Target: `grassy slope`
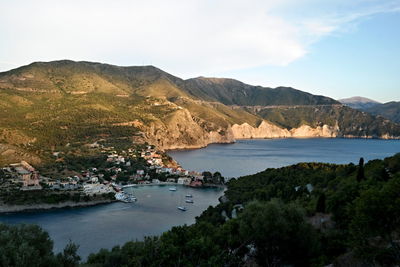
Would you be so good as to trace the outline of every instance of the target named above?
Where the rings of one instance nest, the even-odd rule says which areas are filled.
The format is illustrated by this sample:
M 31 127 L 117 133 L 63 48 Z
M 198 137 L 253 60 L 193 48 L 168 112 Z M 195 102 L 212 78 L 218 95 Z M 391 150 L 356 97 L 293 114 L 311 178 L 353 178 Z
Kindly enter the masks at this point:
M 151 121 L 155 121 L 160 125 L 168 122 L 169 115 L 174 114 L 178 107 L 174 101 L 188 109 L 203 128 L 213 130 L 234 123 L 241 123 L 245 121 L 256 122 L 256 116 L 244 111 L 235 111 L 222 105 L 210 105 L 209 103 L 196 101 L 177 86 L 183 81 L 154 67 L 120 67 L 96 63 L 64 61 L 46 63 L 36 63 L 0 74 L 0 141 L 3 145 L 0 153 L 12 148 L 14 152 L 19 149 L 27 155 L 33 155 L 39 153 L 42 158 L 44 152 L 50 150 L 61 150 L 69 143 L 76 145 L 90 143 L 100 139 L 112 140 L 122 140 L 128 143 L 139 130 L 131 126 L 116 126 L 116 124 L 138 121 L 146 125 Z M 1 155 L 0 165 L 9 160 Z M 17 158 L 12 157 L 12 162 Z
M 248 85 L 236 80 L 230 79 L 205 78 L 201 77 L 199 78 L 191 79 L 187 80 L 184 86 L 185 90 L 194 96 L 195 96 L 208 101 L 216 101 L 228 105 L 251 106 L 282 105 L 311 105 L 334 104 L 338 104 L 338 102 L 330 98 L 322 96 L 318 96 L 307 93 L 288 87 L 279 87 L 274 89 L 265 87 Z
M 236 80 L 203 78 L 183 80 L 151 66 L 135 67 L 121 67 L 105 64 L 85 62 L 64 61 L 34 63 L 6 72 L 0 73 L 0 141 L 3 152 L 12 146 L 14 150 L 22 149 L 19 154 L 30 151 L 31 156 L 42 151 L 59 148 L 69 143 L 88 143 L 102 138 L 127 141 L 139 131 L 131 126 L 116 126 L 114 124 L 138 121 L 146 125 L 151 121 L 161 125 L 168 123 L 168 118 L 180 108 L 187 109 L 195 122 L 207 131 L 225 128 L 235 123 L 240 124 L 246 122 L 256 127 L 263 118 L 283 127 L 291 128 L 306 124 L 313 126 L 324 124 L 334 125 L 338 120 L 339 127 L 346 130 L 346 134 L 362 135 L 366 134 L 379 136 L 387 132 L 400 136 L 399 126 L 345 107 L 329 106 L 338 102 L 326 97 L 316 96 L 290 88 L 281 88 L 273 89 L 247 85 Z M 296 109 L 283 107 L 275 109 L 260 109 L 255 112 L 249 108 L 233 108 L 228 105 L 244 105 L 248 106 L 267 105 L 302 105 Z M 326 105 L 322 107 L 315 107 L 311 105 Z

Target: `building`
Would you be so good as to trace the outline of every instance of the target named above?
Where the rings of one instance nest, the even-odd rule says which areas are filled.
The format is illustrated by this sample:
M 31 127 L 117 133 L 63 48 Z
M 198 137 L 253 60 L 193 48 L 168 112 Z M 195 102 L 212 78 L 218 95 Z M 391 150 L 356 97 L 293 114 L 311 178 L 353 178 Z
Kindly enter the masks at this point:
M 201 181 L 197 180 L 198 181 L 194 181 L 190 183 L 190 186 L 193 187 L 202 187 L 202 185 L 203 185 Z
M 21 161 L 21 163 L 13 164 L 12 165 L 14 168 L 19 180 L 22 181 L 23 185 L 22 189 L 26 190 L 27 189 L 41 189 L 40 183 L 39 174 L 31 165 L 24 161 Z
M 180 184 L 184 185 L 188 185 L 192 182 L 191 178 L 183 177 L 182 178 L 178 178 L 178 179 L 177 183 Z

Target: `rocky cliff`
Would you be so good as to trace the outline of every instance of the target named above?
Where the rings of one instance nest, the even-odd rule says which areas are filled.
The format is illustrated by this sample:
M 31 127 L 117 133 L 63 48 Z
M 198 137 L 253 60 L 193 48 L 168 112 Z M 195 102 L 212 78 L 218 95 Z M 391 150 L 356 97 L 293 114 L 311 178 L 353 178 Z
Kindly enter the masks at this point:
M 235 141 L 234 136 L 230 128 L 226 129 L 227 128 L 218 127 L 217 129 L 208 131 L 197 122 L 193 118 L 190 112 L 186 109 L 180 109 L 167 116 L 164 120 L 153 122 L 141 129 L 145 132 L 148 142 L 156 145 L 161 149 L 181 149 L 200 148 L 212 143 L 231 143 Z
M 240 125 L 236 124 L 232 126 L 233 136 L 237 139 L 262 138 L 288 138 L 293 137 L 300 138 L 323 137 L 332 138 L 338 136 L 339 132 L 339 128 L 336 126 L 334 127 L 326 125 L 320 126 L 313 128 L 307 125 L 303 125 L 297 128 L 293 128 L 290 130 L 283 128 L 277 126 L 266 121 L 262 121 L 262 123 L 258 127 L 254 127 L 246 123 Z

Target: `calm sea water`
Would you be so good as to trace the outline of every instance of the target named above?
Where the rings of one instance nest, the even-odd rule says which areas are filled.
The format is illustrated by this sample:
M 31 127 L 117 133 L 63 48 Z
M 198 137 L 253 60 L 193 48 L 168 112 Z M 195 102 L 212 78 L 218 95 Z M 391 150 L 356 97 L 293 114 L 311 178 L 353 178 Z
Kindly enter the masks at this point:
M 240 140 L 233 144 L 212 144 L 205 148 L 196 150 L 172 151 L 167 153 L 180 163 L 184 168 L 201 172 L 207 170 L 212 172 L 219 171 L 226 177 L 236 177 L 255 173 L 271 167 L 280 167 L 301 162 L 351 163 L 349 162 L 358 163 L 360 157 L 364 157 L 365 160 L 380 159 L 394 154 L 400 152 L 400 140 L 353 139 L 329 139 L 320 138 L 316 139 L 262 139 Z
M 121 245 L 130 240 L 141 240 L 145 236 L 158 235 L 174 226 L 194 223 L 196 217 L 211 205 L 217 205 L 219 196 L 223 195 L 223 189 L 195 189 L 181 186 L 177 186 L 177 192 L 169 192 L 169 186 L 140 186 L 134 188 L 130 188 L 126 191 L 133 190 L 134 195 L 139 199 L 136 203 L 115 203 L 83 208 L 67 209 L 40 212 L 0 215 L 0 222 L 13 224 L 22 223 L 33 223 L 42 226 L 50 235 L 54 242 L 54 252 L 60 252 L 70 240 L 80 245 L 79 253 L 84 260 L 90 253 L 95 252 L 102 248 L 111 248 L 116 245 Z M 186 194 L 192 194 L 194 204 L 184 203 Z M 189 209 L 185 212 L 179 211 L 176 207 L 182 204 Z

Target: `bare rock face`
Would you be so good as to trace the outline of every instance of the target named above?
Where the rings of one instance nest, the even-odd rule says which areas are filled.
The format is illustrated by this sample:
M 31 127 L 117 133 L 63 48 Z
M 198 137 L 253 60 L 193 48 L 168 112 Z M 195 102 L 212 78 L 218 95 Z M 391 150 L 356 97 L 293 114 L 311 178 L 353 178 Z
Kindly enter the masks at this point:
M 326 125 L 320 126 L 313 128 L 307 125 L 303 125 L 298 128 L 294 128 L 290 130 L 283 128 L 281 128 L 264 120 L 258 127 L 254 127 L 246 123 L 240 125 L 236 124 L 232 126 L 233 135 L 237 139 L 262 138 L 285 138 L 294 137 L 298 138 L 319 137 L 337 137 L 339 132 L 339 128 L 335 125 L 334 127 Z
M 211 143 L 230 143 L 234 142 L 234 137 L 232 131 L 229 129 L 223 129 L 219 127 L 212 131 L 207 131 L 198 124 L 192 117 L 189 111 L 185 109 L 181 109 L 174 112 L 175 113 L 170 114 L 161 121 L 152 121 L 145 131 L 149 142 L 156 145 L 162 149 L 183 149 L 204 147 Z
M 291 137 L 300 137 L 298 138 L 305 137 L 322 137 L 333 138 L 338 136 L 338 134 L 339 130 L 337 126 L 334 127 L 326 125 L 320 126 L 313 128 L 307 125 L 303 125 L 298 128 L 291 129 Z
M 337 126 L 331 126 L 325 125 L 314 128 L 307 125 L 303 125 L 298 128 L 294 128 L 290 130 L 280 127 L 264 120 L 258 127 L 254 127 L 246 123 L 240 124 L 235 124 L 226 128 L 215 126 L 213 130 L 205 129 L 198 120 L 195 120 L 187 109 L 180 109 L 167 116 L 162 120 L 156 120 L 152 122 L 142 130 L 146 133 L 146 140 L 150 143 L 157 145 L 161 149 L 187 149 L 204 147 L 212 143 L 233 143 L 236 139 L 267 138 L 292 138 L 327 137 L 331 138 L 339 136 L 339 130 Z
M 290 131 L 279 127 L 266 121 L 262 121 L 262 122 L 258 127 L 254 127 L 246 123 L 240 124 L 242 125 L 235 124 L 231 127 L 233 134 L 236 139 L 261 138 L 279 138 L 290 137 L 291 135 Z

